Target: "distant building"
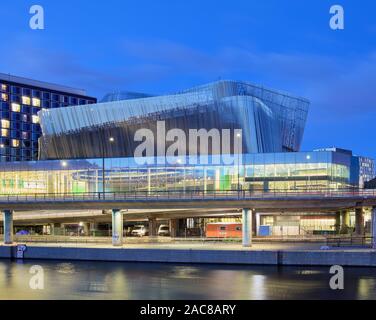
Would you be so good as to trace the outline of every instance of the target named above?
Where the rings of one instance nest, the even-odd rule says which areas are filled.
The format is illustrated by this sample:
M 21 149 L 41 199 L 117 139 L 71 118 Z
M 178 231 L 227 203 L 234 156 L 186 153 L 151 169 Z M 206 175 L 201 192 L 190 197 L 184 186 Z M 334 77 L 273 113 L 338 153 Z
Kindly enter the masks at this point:
M 358 186 L 360 188 L 364 188 L 366 182 L 372 180 L 375 176 L 375 162 L 373 159 L 366 157 L 353 155 L 352 151 L 335 147 L 330 148 L 324 148 L 314 150 L 320 152 L 324 151 L 331 152 L 335 152 L 339 154 L 347 155 L 351 157 L 351 167 L 350 171 L 351 173 L 350 180 L 350 184 L 354 186 Z
M 368 180 L 365 184 L 365 188 L 368 189 L 376 189 L 376 178 L 374 179 L 373 179 L 369 181 Z
M 353 161 L 353 166 L 355 166 L 355 170 L 359 172 L 360 173 L 353 178 L 355 179 L 359 179 L 359 181 L 353 181 L 354 183 L 359 185 L 359 187 L 363 188 L 367 182 L 375 178 L 375 164 L 374 160 L 366 157 L 359 156 L 355 156 Z
M 38 112 L 41 110 L 52 109 L 70 106 L 90 104 L 97 102 L 96 98 L 87 96 L 85 91 L 68 87 L 24 78 L 0 73 L 0 114 L 1 118 L 0 147 L 0 162 L 34 160 L 38 159 L 38 140 L 41 135 Z

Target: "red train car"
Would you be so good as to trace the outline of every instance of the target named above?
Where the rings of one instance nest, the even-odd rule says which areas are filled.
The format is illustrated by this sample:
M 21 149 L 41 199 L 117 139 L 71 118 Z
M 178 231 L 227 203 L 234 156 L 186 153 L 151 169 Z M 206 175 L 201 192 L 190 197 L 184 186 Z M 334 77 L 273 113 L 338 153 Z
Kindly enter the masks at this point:
M 208 223 L 206 226 L 206 237 L 209 238 L 241 238 L 242 236 L 242 225 L 243 224 L 234 222 L 235 223 Z

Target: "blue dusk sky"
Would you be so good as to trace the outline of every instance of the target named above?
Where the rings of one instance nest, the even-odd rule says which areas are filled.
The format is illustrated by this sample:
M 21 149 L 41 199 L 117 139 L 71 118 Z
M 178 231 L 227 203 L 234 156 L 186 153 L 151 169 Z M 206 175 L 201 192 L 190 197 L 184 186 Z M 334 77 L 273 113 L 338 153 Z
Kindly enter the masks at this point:
M 307 123 L 302 149 L 309 150 L 316 148 L 336 146 L 351 149 L 356 153 L 376 158 L 376 0 L 332 0 L 227 0 L 140 0 L 134 1 L 34 0 L 2 0 L 0 6 L 1 17 L 0 40 L 0 72 L 86 89 L 89 94 L 101 98 L 107 92 L 125 90 L 163 94 L 221 79 L 245 80 L 308 98 L 312 103 Z M 43 5 L 45 12 L 45 30 L 30 30 L 29 25 L 29 8 L 35 4 Z M 334 31 L 329 27 L 329 8 L 335 4 L 343 5 L 345 12 L 345 29 Z

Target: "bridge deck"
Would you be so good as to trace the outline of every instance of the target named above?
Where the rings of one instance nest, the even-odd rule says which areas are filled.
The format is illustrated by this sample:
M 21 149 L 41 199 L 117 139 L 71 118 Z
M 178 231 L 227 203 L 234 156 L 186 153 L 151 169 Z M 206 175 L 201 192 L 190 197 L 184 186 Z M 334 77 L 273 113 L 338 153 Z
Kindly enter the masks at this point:
M 341 191 L 325 190 L 314 190 L 316 191 L 295 192 L 291 191 L 281 192 L 252 192 L 244 191 L 210 192 L 193 191 L 179 192 L 123 192 L 60 194 L 56 194 L 0 195 L 0 209 L 18 210 L 37 209 L 51 210 L 56 209 L 132 209 L 152 209 L 207 208 L 253 208 L 263 211 L 300 211 L 304 210 L 327 211 L 364 206 L 376 206 L 376 190 L 345 190 Z

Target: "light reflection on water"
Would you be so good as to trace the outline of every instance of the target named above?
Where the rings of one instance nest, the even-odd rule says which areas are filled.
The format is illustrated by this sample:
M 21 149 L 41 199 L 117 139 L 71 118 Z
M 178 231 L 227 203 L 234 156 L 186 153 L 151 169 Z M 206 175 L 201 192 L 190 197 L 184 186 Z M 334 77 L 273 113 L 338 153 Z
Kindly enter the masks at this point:
M 376 269 L 368 268 L 345 268 L 345 291 L 334 291 L 329 288 L 329 267 L 297 267 L 251 266 L 196 265 L 90 262 L 32 261 L 18 261 L 0 260 L 0 299 L 226 299 L 249 299 L 253 300 L 274 299 L 376 299 Z M 41 265 L 44 270 L 44 290 L 32 290 L 29 286 L 30 279 L 33 275 L 29 273 L 30 267 L 34 265 Z

